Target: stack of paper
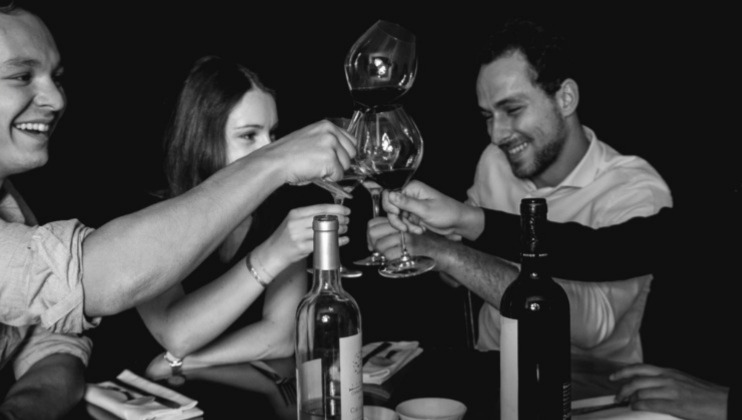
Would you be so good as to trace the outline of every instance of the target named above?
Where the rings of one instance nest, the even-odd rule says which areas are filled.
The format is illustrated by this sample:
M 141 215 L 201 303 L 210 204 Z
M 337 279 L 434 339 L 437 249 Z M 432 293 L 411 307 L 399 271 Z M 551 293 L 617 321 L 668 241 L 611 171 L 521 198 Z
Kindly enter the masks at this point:
M 120 418 L 128 420 L 183 420 L 201 416 L 204 412 L 196 406 L 196 401 L 172 390 L 141 377 L 128 370 L 124 370 L 115 380 L 92 384 L 87 384 L 85 400 L 89 403 L 103 409 Z
M 420 354 L 423 350 L 417 341 L 402 341 L 400 342 L 392 342 L 382 351 L 370 358 L 363 366 L 363 382 L 369 384 L 381 384 L 392 376 L 412 360 Z M 373 342 L 365 345 L 362 350 L 363 357 L 367 355 L 383 344 L 382 342 Z

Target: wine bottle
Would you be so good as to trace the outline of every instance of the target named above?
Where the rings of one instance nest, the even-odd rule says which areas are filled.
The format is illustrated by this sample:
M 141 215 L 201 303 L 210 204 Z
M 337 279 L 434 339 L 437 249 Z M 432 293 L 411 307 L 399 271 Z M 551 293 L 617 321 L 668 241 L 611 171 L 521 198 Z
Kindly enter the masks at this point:
M 500 373 L 500 419 L 505 420 L 571 419 L 570 311 L 568 298 L 562 287 L 550 276 L 547 263 L 548 257 L 544 231 L 547 218 L 547 204 L 544 198 L 529 198 L 521 200 L 521 264 L 519 276 L 506 288 L 501 300 Z
M 299 304 L 296 317 L 296 357 L 298 392 L 298 416 L 300 420 L 318 419 L 363 420 L 363 393 L 361 353 L 362 339 L 360 310 L 356 302 L 342 287 L 341 283 L 337 217 L 333 215 L 320 215 L 313 219 L 314 238 L 313 267 L 314 279 L 311 289 Z

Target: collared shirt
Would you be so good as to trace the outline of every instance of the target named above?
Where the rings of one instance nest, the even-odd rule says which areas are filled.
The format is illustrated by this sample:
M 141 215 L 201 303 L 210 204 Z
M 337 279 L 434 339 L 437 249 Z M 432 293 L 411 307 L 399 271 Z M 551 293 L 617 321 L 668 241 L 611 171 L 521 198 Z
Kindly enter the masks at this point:
M 0 189 L 0 368 L 12 357 L 17 378 L 37 361 L 54 353 L 68 353 L 76 356 L 87 364 L 92 345 L 89 338 L 78 336 L 82 331 L 99 324 L 100 318 L 90 320 L 85 317 L 83 310 L 82 269 L 82 241 L 94 229 L 84 226 L 77 220 L 60 221 L 38 226 L 32 213 L 7 178 Z
M 483 152 L 477 167 L 474 184 L 468 191 L 469 202 L 477 206 L 518 214 L 522 198 L 537 197 L 546 198 L 548 205 L 548 219 L 559 222 L 576 222 L 596 228 L 620 223 L 634 217 L 651 215 L 658 212 L 660 208 L 673 206 L 668 186 L 652 166 L 640 157 L 622 155 L 606 144 L 597 139 L 593 131 L 583 126 L 590 143 L 586 154 L 566 178 L 558 186 L 538 188 L 529 180 L 514 177 L 505 155 L 497 146 L 490 144 Z M 653 276 L 648 275 L 618 281 L 594 283 L 555 279 L 566 291 L 570 301 L 571 317 L 572 350 L 574 354 L 586 355 L 626 363 L 643 361 L 639 330 Z M 480 311 L 479 319 L 480 325 L 478 345 L 479 349 L 499 349 L 500 313 L 493 305 L 485 304 Z

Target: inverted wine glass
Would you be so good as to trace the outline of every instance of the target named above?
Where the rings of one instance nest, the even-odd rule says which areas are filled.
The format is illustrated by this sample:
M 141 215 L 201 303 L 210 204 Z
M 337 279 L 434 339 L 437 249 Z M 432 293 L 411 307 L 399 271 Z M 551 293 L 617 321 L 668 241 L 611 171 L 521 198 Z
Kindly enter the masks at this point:
M 395 102 L 409 90 L 415 78 L 417 69 L 416 40 L 414 34 L 398 24 L 379 19 L 353 45 L 346 56 L 345 69 L 346 80 L 356 106 L 362 108 L 373 108 Z

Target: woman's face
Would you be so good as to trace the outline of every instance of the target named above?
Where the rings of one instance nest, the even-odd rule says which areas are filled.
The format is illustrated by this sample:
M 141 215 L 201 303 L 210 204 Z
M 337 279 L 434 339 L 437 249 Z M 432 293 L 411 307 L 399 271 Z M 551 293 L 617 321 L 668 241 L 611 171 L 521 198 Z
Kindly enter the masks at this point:
M 278 123 L 276 105 L 273 96 L 257 88 L 253 88 L 246 93 L 230 112 L 226 125 L 226 163 L 230 164 L 235 161 L 270 143 L 273 139 L 274 131 Z

